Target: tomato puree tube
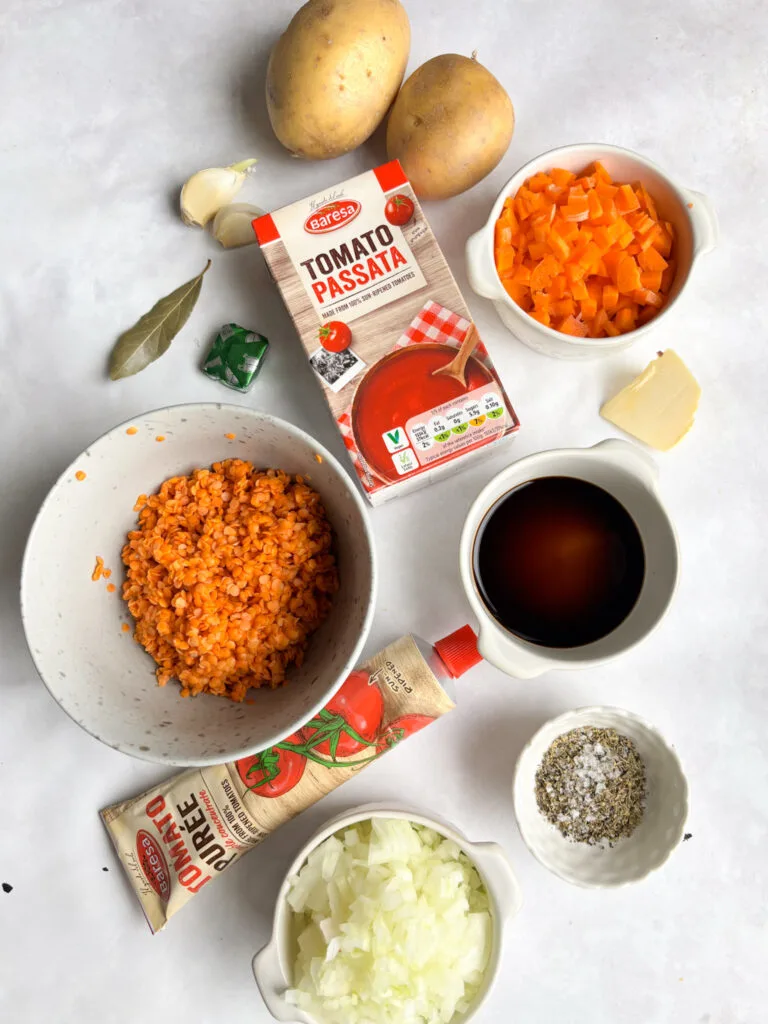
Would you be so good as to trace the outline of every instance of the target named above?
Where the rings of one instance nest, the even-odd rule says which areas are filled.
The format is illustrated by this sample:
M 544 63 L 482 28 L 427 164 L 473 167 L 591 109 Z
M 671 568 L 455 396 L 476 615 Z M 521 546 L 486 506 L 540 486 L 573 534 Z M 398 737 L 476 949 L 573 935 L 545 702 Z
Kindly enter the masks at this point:
M 473 631 L 467 625 L 432 646 L 411 634 L 395 641 L 352 672 L 323 709 L 298 730 L 267 750 L 224 764 L 186 770 L 138 796 L 103 809 L 100 814 L 153 933 L 158 932 L 179 909 L 273 831 L 410 736 L 454 708 L 449 683 L 481 660 Z

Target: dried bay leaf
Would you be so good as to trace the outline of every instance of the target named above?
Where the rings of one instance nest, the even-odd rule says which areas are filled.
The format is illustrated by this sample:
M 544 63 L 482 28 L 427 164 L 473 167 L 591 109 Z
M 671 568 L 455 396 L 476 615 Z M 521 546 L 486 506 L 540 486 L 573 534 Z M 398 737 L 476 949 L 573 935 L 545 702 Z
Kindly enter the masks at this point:
M 109 374 L 111 379 L 116 380 L 136 374 L 161 356 L 169 347 L 173 339 L 186 322 L 195 306 L 200 293 L 203 277 L 211 265 L 210 259 L 201 273 L 158 301 L 151 310 L 139 319 L 137 323 L 119 337 L 110 357 Z

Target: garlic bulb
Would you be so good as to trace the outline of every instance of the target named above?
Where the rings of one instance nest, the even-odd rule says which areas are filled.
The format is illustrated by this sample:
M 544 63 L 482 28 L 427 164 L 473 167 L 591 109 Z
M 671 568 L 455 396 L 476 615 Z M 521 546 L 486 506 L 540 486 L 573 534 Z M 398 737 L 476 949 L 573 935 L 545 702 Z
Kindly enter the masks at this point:
M 186 224 L 203 227 L 225 205 L 233 199 L 243 185 L 248 169 L 257 162 L 256 159 L 248 159 L 224 168 L 210 168 L 202 170 L 193 175 L 182 188 L 180 202 L 182 218 Z
M 244 203 L 237 203 L 224 206 L 217 212 L 212 225 L 212 232 L 217 241 L 225 248 L 233 248 L 253 244 L 256 240 L 256 236 L 252 226 L 252 221 L 263 215 L 264 211 L 254 206 Z

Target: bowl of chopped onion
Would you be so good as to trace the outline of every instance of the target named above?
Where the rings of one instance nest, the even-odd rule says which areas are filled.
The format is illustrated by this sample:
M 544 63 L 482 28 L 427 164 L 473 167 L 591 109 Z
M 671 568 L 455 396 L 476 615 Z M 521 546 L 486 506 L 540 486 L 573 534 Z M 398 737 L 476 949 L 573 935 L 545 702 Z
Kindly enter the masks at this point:
M 288 871 L 277 898 L 272 939 L 253 958 L 254 975 L 265 1004 L 275 1020 L 305 1024 L 367 1024 L 397 1020 L 399 1024 L 419 1024 L 425 1020 L 468 1022 L 487 997 L 499 968 L 504 927 L 520 910 L 521 898 L 518 882 L 501 847 L 491 842 L 473 843 L 450 824 L 412 810 L 376 804 L 359 807 L 328 822 L 299 853 Z

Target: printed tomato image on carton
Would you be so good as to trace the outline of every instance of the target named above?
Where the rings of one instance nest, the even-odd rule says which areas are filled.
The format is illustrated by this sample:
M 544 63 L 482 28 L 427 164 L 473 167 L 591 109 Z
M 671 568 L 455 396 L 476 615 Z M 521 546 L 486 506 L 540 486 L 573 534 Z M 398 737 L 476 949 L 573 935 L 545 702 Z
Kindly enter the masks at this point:
M 455 462 L 483 452 L 516 432 L 520 425 L 445 259 L 398 161 L 392 161 L 329 189 L 254 220 L 254 229 L 271 274 L 278 286 L 347 447 L 364 491 L 374 505 L 424 484 L 453 468 Z

